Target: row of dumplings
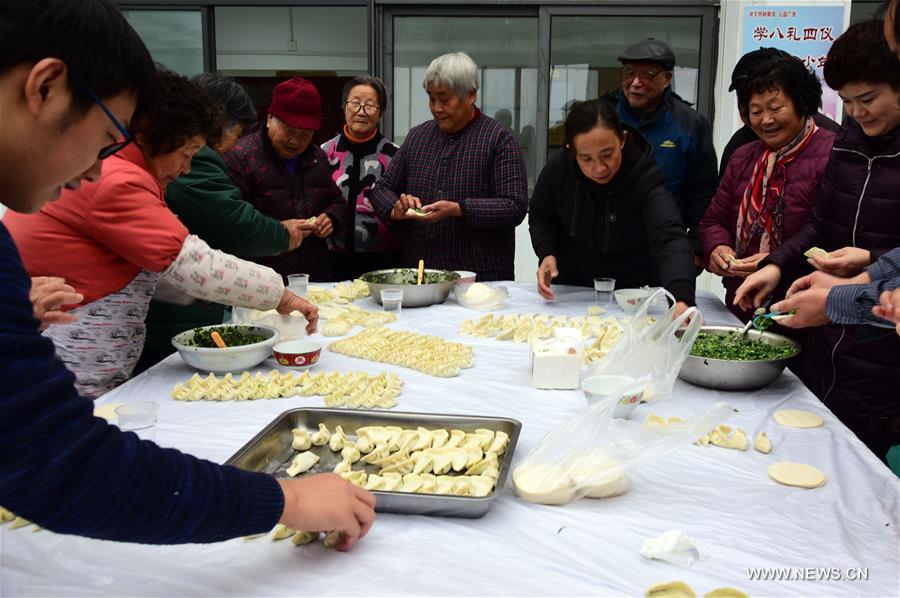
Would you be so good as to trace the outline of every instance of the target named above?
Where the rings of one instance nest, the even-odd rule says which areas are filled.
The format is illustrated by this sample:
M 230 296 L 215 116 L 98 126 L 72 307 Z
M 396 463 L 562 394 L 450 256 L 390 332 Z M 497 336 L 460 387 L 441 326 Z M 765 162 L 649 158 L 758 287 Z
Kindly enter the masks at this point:
M 246 400 L 316 395 L 323 396 L 325 404 L 330 407 L 371 408 L 391 408 L 395 406 L 403 383 L 397 374 L 384 372 L 378 375 L 372 375 L 361 372 L 343 373 L 336 371 L 311 374 L 308 370 L 298 375 L 291 372 L 282 373 L 274 369 L 267 375 L 258 372 L 255 377 L 246 371 L 237 378 L 228 373 L 220 379 L 211 373 L 205 377 L 195 374 L 186 382 L 176 384 L 171 394 L 175 400 L 188 401 L 209 400 L 213 401 Z
M 479 428 L 472 433 L 444 429 L 430 430 L 420 427 L 415 430 L 401 428 L 397 426 L 370 426 L 357 429 L 357 440 L 350 439 L 339 425 L 332 434 L 325 424 L 319 424 L 319 431 L 312 433 L 302 428 L 292 429 L 292 448 L 301 452 L 294 457 L 287 469 L 287 474 L 293 477 L 307 471 L 319 462 L 319 456 L 309 451 L 311 447 L 328 445 L 333 452 L 340 452 L 341 460 L 332 470 L 352 483 L 371 490 L 378 490 L 483 496 L 489 493 L 499 475 L 500 459 L 508 447 L 509 437 L 505 432 Z M 379 466 L 379 473 L 369 475 L 364 471 L 351 469 L 355 462 Z M 446 476 L 451 471 L 465 475 Z M 490 484 L 485 491 L 486 480 L 490 480 Z
M 629 319 L 619 320 L 612 316 L 602 317 L 598 314 L 593 315 L 568 317 L 543 314 L 525 313 L 527 314 L 507 314 L 496 317 L 492 314 L 488 314 L 476 321 L 466 320 L 461 324 L 461 334 L 520 342 L 531 342 L 550 338 L 556 328 L 573 328 L 579 330 L 585 340 L 595 339 L 585 348 L 585 361 L 592 361 L 606 355 L 620 339 L 623 333 L 623 327 Z
M 473 367 L 473 351 L 471 346 L 460 343 L 449 342 L 439 337 L 404 331 L 393 331 L 384 327 L 374 327 L 365 329 L 354 336 L 334 342 L 328 346 L 330 350 L 340 354 L 382 363 L 388 363 L 417 370 L 430 375 L 440 377 L 451 377 L 459 375 L 461 369 Z

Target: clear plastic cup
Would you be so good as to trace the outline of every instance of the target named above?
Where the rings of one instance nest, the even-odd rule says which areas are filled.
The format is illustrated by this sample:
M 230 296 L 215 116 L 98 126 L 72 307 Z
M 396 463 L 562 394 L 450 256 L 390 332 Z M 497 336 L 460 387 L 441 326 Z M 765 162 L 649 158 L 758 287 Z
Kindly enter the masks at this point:
M 135 402 L 121 405 L 115 409 L 118 426 L 121 430 L 134 432 L 141 438 L 145 440 L 155 440 L 158 411 L 158 404 L 153 402 Z
M 383 310 L 387 312 L 393 312 L 399 318 L 402 310 L 403 289 L 385 289 L 381 291 L 381 297 Z
M 308 289 L 309 275 L 304 273 L 299 273 L 297 274 L 292 274 L 288 275 L 288 290 L 299 296 L 306 296 Z
M 613 292 L 615 288 L 615 278 L 601 278 L 594 278 L 595 299 L 595 303 L 603 305 L 608 305 L 612 303 L 613 297 Z

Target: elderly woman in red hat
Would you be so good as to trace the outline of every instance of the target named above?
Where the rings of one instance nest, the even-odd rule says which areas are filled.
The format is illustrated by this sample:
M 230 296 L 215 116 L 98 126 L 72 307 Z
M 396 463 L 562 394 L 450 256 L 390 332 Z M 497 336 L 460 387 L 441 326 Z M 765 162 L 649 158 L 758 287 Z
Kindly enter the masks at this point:
M 321 128 L 322 119 L 320 95 L 314 85 L 302 77 L 293 77 L 274 88 L 266 124 L 257 133 L 244 137 L 225 158 L 229 176 L 247 201 L 251 202 L 260 212 L 280 220 L 300 218 L 309 220 L 314 233 L 297 249 L 274 257 L 254 258 L 257 262 L 271 267 L 283 276 L 294 273 L 308 273 L 311 280 L 326 280 L 329 270 L 329 255 L 324 239 L 342 233 L 346 200 L 332 179 L 326 155 L 312 140 L 314 133 Z

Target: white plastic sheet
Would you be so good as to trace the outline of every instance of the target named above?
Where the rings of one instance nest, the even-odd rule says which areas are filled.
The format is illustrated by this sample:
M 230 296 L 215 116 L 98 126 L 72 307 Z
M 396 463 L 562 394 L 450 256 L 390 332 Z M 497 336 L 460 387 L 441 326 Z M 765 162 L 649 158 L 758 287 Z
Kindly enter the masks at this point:
M 774 442 L 772 455 L 692 445 L 636 471 L 630 492 L 615 498 L 579 501 L 564 507 L 544 507 L 516 499 L 510 484 L 485 518 L 470 520 L 380 514 L 370 534 L 348 554 L 325 550 L 320 543 L 299 547 L 265 538 L 249 542 L 238 539 L 215 545 L 156 547 L 98 541 L 3 526 L 0 530 L 0 596 L 112 595 L 116 596 L 329 595 L 641 595 L 652 583 L 684 579 L 700 594 L 728 584 L 755 596 L 898 596 L 900 501 L 899 481 L 788 372 L 768 388 L 752 393 L 728 393 L 703 390 L 677 380 L 669 401 L 639 406 L 631 418 L 642 419 L 649 413 L 682 416 L 724 400 L 737 409 L 728 425 L 744 428 L 751 438 L 764 429 Z M 324 351 L 318 370 L 398 371 L 405 381 L 397 410 L 511 416 L 524 422 L 516 464 L 548 433 L 585 406 L 582 391 L 540 391 L 529 386 L 528 345 L 460 336 L 459 324 L 474 313 L 449 300 L 444 306 L 405 310 L 394 327 L 421 330 L 475 345 L 475 365 L 457 378 L 437 379 L 410 370 L 356 360 Z M 322 406 L 321 397 L 311 397 L 236 403 L 176 403 L 167 395 L 173 385 L 194 373 L 176 355 L 101 399 L 99 403 L 151 400 L 160 402 L 157 441 L 221 463 L 282 411 L 299 406 Z M 531 286 L 510 284 L 510 302 L 500 313 L 537 312 L 584 316 L 594 290 L 557 288 L 558 301 L 546 304 Z M 644 540 L 678 528 L 700 544 L 709 557 L 687 570 L 639 556 Z M 830 482 L 815 491 L 778 486 L 766 477 L 766 466 L 781 459 L 809 463 L 824 471 Z M 748 568 L 839 568 L 843 581 L 750 581 Z M 820 414 L 826 422 L 823 428 L 801 430 L 781 428 L 770 419 L 775 410 L 798 407 Z M 736 323 L 716 299 L 706 298 L 700 305 L 709 323 Z M 849 569 L 867 568 L 868 581 L 847 581 Z M 379 308 L 369 297 L 358 304 L 373 311 Z

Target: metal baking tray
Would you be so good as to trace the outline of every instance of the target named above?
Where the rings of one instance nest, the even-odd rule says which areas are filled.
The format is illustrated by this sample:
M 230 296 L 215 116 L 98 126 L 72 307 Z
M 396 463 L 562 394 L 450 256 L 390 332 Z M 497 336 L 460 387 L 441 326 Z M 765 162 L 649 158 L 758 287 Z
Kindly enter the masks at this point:
M 491 507 L 497 496 L 502 493 L 509 475 L 513 456 L 521 428 L 521 422 L 514 419 L 475 416 L 314 408 L 298 408 L 283 412 L 225 463 L 250 471 L 268 473 L 280 478 L 289 479 L 285 471 L 296 452 L 291 446 L 293 438 L 291 430 L 300 427 L 316 433 L 319 423 L 324 423 L 332 433 L 339 424 L 349 438 L 356 439 L 356 429 L 366 426 L 397 426 L 414 429 L 420 426 L 429 429 L 458 429 L 468 433 L 480 428 L 505 432 L 509 437 L 509 444 L 502 457 L 499 475 L 493 492 L 485 497 L 475 497 L 397 492 L 375 491 L 377 498 L 376 511 L 383 512 L 475 518 L 483 516 Z M 318 473 L 331 472 L 341 459 L 340 453 L 332 452 L 327 445 L 309 448 L 321 458 L 316 465 L 297 479 Z M 378 467 L 356 462 L 353 469 L 364 469 L 370 473 L 377 473 Z

